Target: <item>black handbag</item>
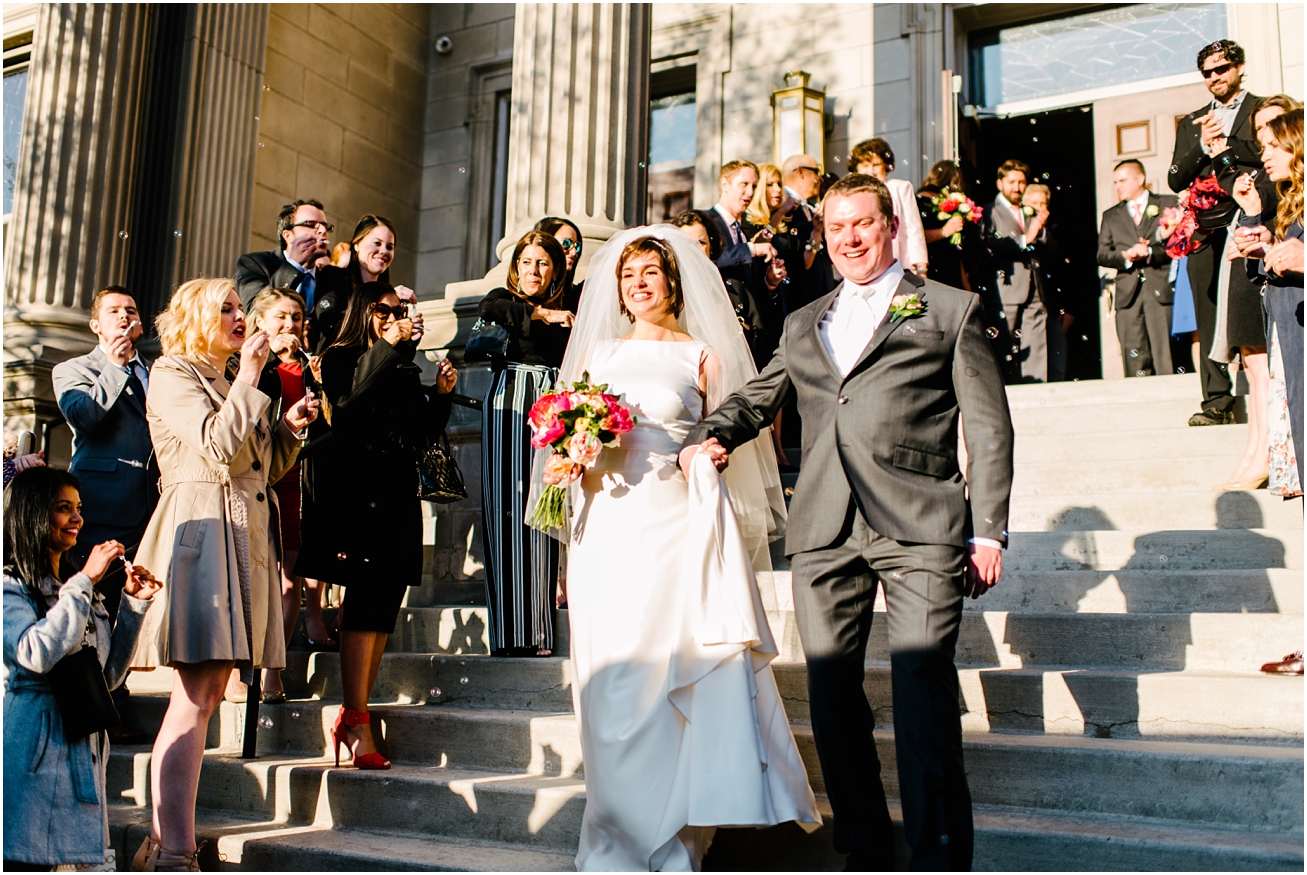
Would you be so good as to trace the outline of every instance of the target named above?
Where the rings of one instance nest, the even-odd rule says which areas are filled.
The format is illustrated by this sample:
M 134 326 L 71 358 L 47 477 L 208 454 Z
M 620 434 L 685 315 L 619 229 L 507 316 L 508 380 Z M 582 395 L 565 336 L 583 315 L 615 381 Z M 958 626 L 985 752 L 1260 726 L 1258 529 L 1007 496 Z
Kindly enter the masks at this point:
M 418 496 L 423 500 L 444 504 L 464 500 L 468 495 L 461 471 L 454 457 L 446 434 L 442 432 L 438 438 L 429 442 L 428 446 L 419 453 L 417 466 L 419 483 Z
M 508 340 L 508 331 L 497 323 L 478 318 L 473 326 L 464 350 L 464 360 L 468 362 L 482 362 L 505 357 Z
M 60 711 L 65 742 L 74 742 L 100 731 L 106 730 L 121 723 L 121 718 L 112 699 L 96 649 L 85 642 L 85 631 L 83 645 L 63 658 L 44 675 Z M 39 594 L 36 599 L 39 619 L 46 616 L 47 608 L 44 597 Z M 93 620 L 88 620 L 87 633 L 93 629 Z

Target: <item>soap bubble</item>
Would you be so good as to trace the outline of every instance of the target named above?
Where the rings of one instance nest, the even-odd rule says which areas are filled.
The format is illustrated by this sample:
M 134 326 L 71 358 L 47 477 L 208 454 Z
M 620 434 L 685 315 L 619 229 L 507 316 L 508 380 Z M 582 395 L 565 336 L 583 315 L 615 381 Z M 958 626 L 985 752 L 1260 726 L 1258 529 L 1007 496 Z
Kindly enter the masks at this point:
M 1139 353 L 1137 349 L 1131 349 L 1129 352 L 1130 357 L 1134 358 L 1138 358 Z
M 1137 370 L 1135 373 L 1135 376 L 1139 377 L 1146 376 L 1145 371 L 1141 370 Z
M 1013 333 L 1014 337 L 1019 338 L 1023 335 L 1020 329 L 1016 329 Z
M 179 230 L 174 230 L 172 235 L 176 238 L 181 238 L 183 237 L 183 233 Z
M 129 238 L 129 233 L 124 230 L 120 230 L 118 234 L 119 238 L 125 240 Z
M 986 334 L 989 338 L 994 339 L 999 336 L 999 331 L 995 328 L 991 327 L 986 330 Z
M 300 719 L 301 715 L 301 712 L 297 710 L 291 712 L 292 719 Z
M 263 728 L 272 728 L 274 725 L 274 721 L 268 715 L 262 715 L 258 721 L 259 725 Z
M 439 698 L 442 694 L 442 690 L 437 687 L 429 689 L 429 698 L 434 699 Z
M 466 168 L 464 167 L 459 167 L 457 172 L 464 174 L 466 173 Z
M 1186 369 L 1182 366 L 1180 366 L 1176 368 L 1176 373 L 1178 374 L 1182 374 L 1186 373 Z
M 468 677 L 465 676 L 460 678 L 460 684 L 466 685 L 469 681 Z
M 1169 560 L 1169 556 L 1163 554 L 1159 556 L 1160 563 L 1166 564 Z

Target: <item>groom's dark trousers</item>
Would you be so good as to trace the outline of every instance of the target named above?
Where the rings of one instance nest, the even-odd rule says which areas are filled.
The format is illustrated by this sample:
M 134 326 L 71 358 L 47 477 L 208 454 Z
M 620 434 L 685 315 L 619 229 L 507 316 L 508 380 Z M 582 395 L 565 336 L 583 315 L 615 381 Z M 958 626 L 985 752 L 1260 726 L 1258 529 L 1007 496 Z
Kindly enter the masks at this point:
M 962 756 L 958 682 L 953 660 L 962 608 L 966 556 L 961 549 L 950 546 L 901 543 L 872 531 L 851 502 L 842 536 L 831 546 L 791 557 L 796 620 L 807 660 L 810 709 L 816 746 L 835 819 L 835 845 L 856 868 L 894 869 L 894 834 L 881 779 L 881 765 L 872 734 L 876 721 L 863 689 L 864 668 L 878 579 L 884 582 L 891 663 L 896 760 L 906 839 L 913 869 L 942 871 L 970 869 L 973 839 L 971 805 Z
M 840 293 L 839 289 L 790 315 L 775 356 L 759 376 L 731 396 L 687 434 L 686 446 L 714 437 L 729 451 L 756 437 L 792 396 L 805 423 L 801 470 L 789 510 L 785 550 L 791 558 L 796 617 L 807 661 L 814 738 L 834 816 L 834 845 L 852 868 L 893 868 L 894 838 L 873 735 L 874 719 L 862 685 L 877 578 L 883 582 L 887 598 L 898 784 L 911 869 L 969 869 L 973 842 L 970 802 L 962 760 L 958 684 L 953 659 L 961 613 L 968 538 L 977 537 L 1005 544 L 1012 469 L 1012 429 L 1001 374 L 988 341 L 978 296 L 908 275 L 901 280 L 897 294 L 920 296 L 922 308 L 916 316 L 882 322 L 849 372 L 840 372 L 821 336 L 820 322 Z M 959 420 L 964 420 L 969 466 L 961 472 L 957 453 Z

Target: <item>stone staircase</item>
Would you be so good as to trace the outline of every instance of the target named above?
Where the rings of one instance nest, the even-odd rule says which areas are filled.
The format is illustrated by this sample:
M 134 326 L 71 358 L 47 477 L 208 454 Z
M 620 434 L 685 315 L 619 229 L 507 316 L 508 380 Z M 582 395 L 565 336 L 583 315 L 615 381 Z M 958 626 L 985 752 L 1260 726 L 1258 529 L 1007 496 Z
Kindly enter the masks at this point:
M 958 651 L 966 762 L 975 806 L 977 870 L 1301 870 L 1303 866 L 1303 680 L 1259 675 L 1258 665 L 1301 647 L 1303 639 L 1303 505 L 1258 493 L 1213 493 L 1242 452 L 1245 426 L 1186 428 L 1198 391 L 1196 376 L 1015 387 L 1009 393 L 1018 439 L 1009 551 L 1001 586 L 965 608 Z M 372 711 L 394 769 L 381 773 L 334 768 L 326 732 L 339 706 L 338 656 L 292 652 L 285 682 L 293 701 L 263 708 L 256 760 L 239 759 L 244 707 L 224 704 L 213 723 L 200 785 L 199 833 L 209 840 L 205 867 L 251 870 L 571 870 L 584 803 L 584 781 L 566 658 L 492 659 L 486 656 L 484 607 L 440 606 L 406 608 L 379 673 Z M 790 824 L 768 830 L 721 830 L 704 866 L 716 870 L 823 870 L 843 868 L 826 828 L 808 836 Z M 774 670 L 815 791 L 823 790 L 808 721 L 805 671 L 793 621 L 784 562 L 759 584 L 783 653 Z M 125 862 L 148 825 L 148 747 L 114 749 L 108 771 L 113 835 Z M 897 792 L 885 623 L 877 622 L 868 648 L 866 688 L 882 728 L 876 734 L 890 796 Z M 132 677 L 140 720 L 157 725 L 166 703 L 168 670 Z M 566 613 L 559 612 L 559 652 L 566 652 Z

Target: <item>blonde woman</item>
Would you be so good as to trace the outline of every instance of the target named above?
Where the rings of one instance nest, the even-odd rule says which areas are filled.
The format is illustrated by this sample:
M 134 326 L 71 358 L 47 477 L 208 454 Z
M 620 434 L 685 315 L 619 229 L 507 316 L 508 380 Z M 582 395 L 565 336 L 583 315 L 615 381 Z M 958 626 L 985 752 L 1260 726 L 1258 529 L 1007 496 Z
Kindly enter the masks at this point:
M 246 673 L 261 667 L 284 668 L 285 647 L 270 503 L 275 500 L 271 488 L 295 462 L 304 430 L 317 417 L 318 401 L 304 398 L 279 417 L 269 415 L 272 399 L 257 388 L 270 351 L 270 338 L 263 330 L 248 331 L 234 282 L 227 279 L 195 279 L 180 285 L 156 323 L 163 354 L 154 364 L 145 409 L 160 470 L 161 497 L 141 543 L 136 562 L 164 572 L 163 605 L 149 614 L 132 665 L 140 667 L 167 665 L 175 669 L 172 694 L 151 758 L 152 830 L 131 863 L 135 871 L 197 871 L 194 812 L 207 725 L 234 665 Z M 227 371 L 228 358 L 240 353 L 234 376 Z

